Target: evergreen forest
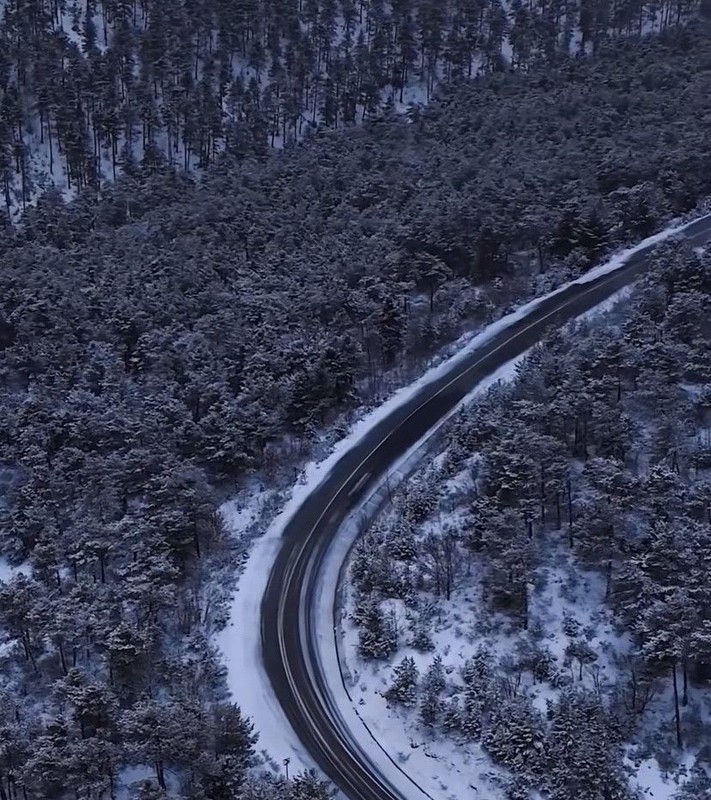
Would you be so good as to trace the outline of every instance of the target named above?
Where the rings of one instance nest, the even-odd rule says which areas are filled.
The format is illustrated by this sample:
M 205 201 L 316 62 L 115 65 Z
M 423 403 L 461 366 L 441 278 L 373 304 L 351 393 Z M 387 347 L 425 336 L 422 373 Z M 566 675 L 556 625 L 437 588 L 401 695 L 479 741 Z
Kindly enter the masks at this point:
M 57 799 L 321 800 L 330 790 L 315 776 L 259 777 L 264 760 L 251 725 L 225 693 L 225 668 L 212 636 L 225 625 L 230 592 L 249 543 L 229 534 L 217 509 L 225 498 L 250 482 L 288 486 L 296 469 L 362 408 L 421 371 L 428 358 L 462 334 L 491 322 L 512 306 L 583 273 L 607 254 L 699 209 L 711 190 L 711 47 L 707 27 L 688 3 L 590 2 L 417 2 L 341 4 L 265 2 L 53 2 L 9 0 L 2 7 L 0 59 L 0 170 L 6 210 L 0 229 L 0 800 Z M 696 338 L 683 321 L 703 319 L 702 288 L 674 289 L 651 291 L 652 322 L 637 333 L 678 383 L 673 347 L 653 338 L 673 315 L 676 337 Z M 658 649 L 638 631 L 640 647 L 652 648 L 666 680 L 699 677 L 701 656 Z M 704 525 L 683 476 L 688 456 L 680 454 L 663 475 L 696 536 Z M 633 440 L 620 413 L 610 419 L 625 430 L 607 433 L 605 458 L 626 459 Z M 625 393 L 637 367 L 612 352 L 600 380 L 619 374 Z M 617 579 L 617 544 L 600 522 L 599 546 Z M 581 458 L 580 425 L 598 406 L 594 398 L 570 414 Z M 435 96 L 423 107 L 407 102 L 406 89 L 424 83 Z M 625 585 L 651 580 L 642 564 Z M 571 448 L 572 428 L 556 443 Z M 36 159 L 49 159 L 43 179 Z M 707 354 L 699 344 L 698 374 Z

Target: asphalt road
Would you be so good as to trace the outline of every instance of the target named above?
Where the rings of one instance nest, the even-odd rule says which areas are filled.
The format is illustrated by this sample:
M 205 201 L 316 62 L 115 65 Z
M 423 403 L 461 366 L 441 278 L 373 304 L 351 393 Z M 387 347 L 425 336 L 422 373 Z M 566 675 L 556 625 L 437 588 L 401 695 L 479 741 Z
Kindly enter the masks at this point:
M 373 768 L 355 733 L 348 730 L 335 709 L 316 653 L 313 626 L 315 591 L 321 565 L 329 545 L 344 517 L 379 477 L 484 378 L 540 340 L 549 329 L 556 328 L 598 304 L 634 279 L 646 266 L 649 248 L 632 255 L 623 267 L 590 283 L 573 286 L 542 302 L 537 308 L 455 365 L 451 371 L 425 387 L 408 402 L 380 421 L 358 444 L 344 454 L 321 485 L 306 500 L 285 529 L 282 546 L 271 573 L 262 603 L 261 629 L 264 664 L 277 697 L 297 735 L 320 767 L 349 800 L 412 800 L 421 793 L 414 788 L 406 797 Z M 691 224 L 682 234 L 696 245 L 711 241 L 711 214 Z

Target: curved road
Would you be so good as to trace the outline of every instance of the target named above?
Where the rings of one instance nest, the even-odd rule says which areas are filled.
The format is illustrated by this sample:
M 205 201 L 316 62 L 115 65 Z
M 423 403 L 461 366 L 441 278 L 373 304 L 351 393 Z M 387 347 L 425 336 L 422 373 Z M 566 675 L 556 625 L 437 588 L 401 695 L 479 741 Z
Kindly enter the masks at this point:
M 560 326 L 598 304 L 634 279 L 644 268 L 652 245 L 630 256 L 621 268 L 588 283 L 573 285 L 544 300 L 527 315 L 454 365 L 451 371 L 421 389 L 419 393 L 374 426 L 364 438 L 343 455 L 326 478 L 303 503 L 284 531 L 282 547 L 273 567 L 262 603 L 261 635 L 265 667 L 280 704 L 299 738 L 317 763 L 349 800 L 413 800 L 404 796 L 370 765 L 367 755 L 342 720 L 327 690 L 326 681 L 317 657 L 313 627 L 315 589 L 321 565 L 329 545 L 344 517 L 365 493 L 366 489 L 484 378 L 540 340 L 547 330 Z M 697 245 L 711 241 L 711 214 L 689 224 L 681 234 Z

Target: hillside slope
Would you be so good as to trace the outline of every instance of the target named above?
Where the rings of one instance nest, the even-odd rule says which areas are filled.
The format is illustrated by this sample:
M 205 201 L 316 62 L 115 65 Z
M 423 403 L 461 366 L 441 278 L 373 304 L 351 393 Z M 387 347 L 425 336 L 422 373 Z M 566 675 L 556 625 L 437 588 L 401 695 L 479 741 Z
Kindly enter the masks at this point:
M 343 616 L 345 666 L 360 714 L 389 748 L 404 741 L 426 752 L 445 797 L 465 797 L 469 787 L 486 788 L 487 797 L 565 800 L 704 798 L 711 792 L 711 761 L 708 744 L 711 727 L 711 587 L 709 563 L 711 536 L 711 328 L 702 312 L 711 295 L 711 253 L 700 255 L 680 244 L 660 245 L 650 274 L 605 318 L 585 321 L 535 348 L 508 385 L 497 386 L 459 415 L 449 427 L 445 449 L 397 492 L 385 514 L 357 545 L 350 562 L 348 601 Z M 400 743 L 399 758 L 409 760 L 408 747 Z
M 396 2 L 337 0 L 178 0 L 167 5 L 163 0 L 40 0 L 3 3 L 0 18 L 0 184 L 6 209 L 21 209 L 42 190 L 53 186 L 68 195 L 110 179 L 137 163 L 153 168 L 162 161 L 187 170 L 209 166 L 221 151 L 263 157 L 269 148 L 292 143 L 319 125 L 334 128 L 350 125 L 391 102 L 401 106 L 429 98 L 435 85 L 510 66 L 527 69 L 538 61 L 553 62 L 563 53 L 596 51 L 608 37 L 629 36 L 676 27 L 698 8 L 696 0 L 638 1 L 547 0 L 542 2 L 400 0 Z

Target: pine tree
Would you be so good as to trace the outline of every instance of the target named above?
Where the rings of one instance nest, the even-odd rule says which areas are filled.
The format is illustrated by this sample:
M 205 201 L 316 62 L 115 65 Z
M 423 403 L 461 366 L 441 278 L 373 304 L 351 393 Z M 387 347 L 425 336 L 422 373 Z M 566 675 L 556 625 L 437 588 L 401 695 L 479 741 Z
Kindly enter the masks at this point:
M 433 728 L 437 725 L 441 715 L 442 709 L 442 704 L 438 693 L 431 688 L 426 688 L 420 699 L 419 708 L 419 718 L 422 725 L 427 728 Z
M 543 769 L 545 748 L 545 730 L 540 715 L 533 707 L 529 699 L 524 696 L 517 696 L 505 700 L 496 708 L 492 710 L 488 725 L 482 738 L 483 745 L 494 759 L 514 769 L 520 769 L 525 765 L 526 769 L 534 774 L 540 773 Z
M 417 696 L 417 687 L 419 674 L 412 657 L 406 657 L 394 668 L 393 675 L 393 681 L 384 696 L 389 702 L 402 704 L 407 707 L 411 707 L 415 704 Z
M 413 626 L 413 630 L 409 645 L 420 653 L 429 652 L 435 649 L 435 646 L 431 631 L 431 626 L 424 613 L 420 612 L 417 616 Z
M 364 607 L 359 615 L 359 652 L 364 659 L 385 659 L 393 653 L 397 646 L 397 631 L 391 620 L 386 617 L 381 609 L 379 603 L 375 600 L 371 599 L 366 601 Z
M 328 783 L 319 779 L 314 771 L 309 771 L 297 775 L 290 787 L 288 796 L 289 800 L 329 800 L 334 796 L 334 792 L 331 788 Z
M 437 654 L 426 671 L 423 678 L 423 685 L 426 690 L 430 690 L 436 694 L 438 694 L 445 688 L 446 682 L 444 666 L 442 658 L 439 654 Z
M 548 781 L 556 797 L 575 797 L 588 798 L 607 797 L 613 800 L 627 800 L 629 793 L 626 779 L 611 724 L 597 696 L 583 692 L 568 691 L 562 694 L 550 710 L 551 724 L 545 747 L 549 766 Z

